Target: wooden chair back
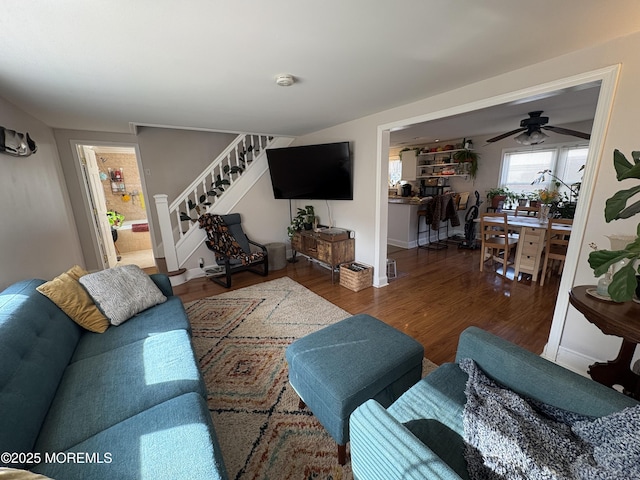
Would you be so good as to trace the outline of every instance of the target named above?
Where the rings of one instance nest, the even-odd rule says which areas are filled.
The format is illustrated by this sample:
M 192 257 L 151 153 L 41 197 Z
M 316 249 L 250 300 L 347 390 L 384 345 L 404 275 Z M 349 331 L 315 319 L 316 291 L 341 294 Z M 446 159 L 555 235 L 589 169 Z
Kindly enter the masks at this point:
M 562 272 L 570 238 L 570 232 L 565 226 L 574 224 L 572 219 L 549 219 L 546 232 L 546 236 L 545 255 L 540 284 L 543 287 L 549 265 L 549 260 L 556 260 L 560 262 L 558 273 Z
M 490 258 L 503 264 L 503 276 L 506 277 L 507 267 L 509 264 L 509 258 L 518 241 L 518 236 L 509 232 L 507 218 L 507 214 L 503 212 L 499 213 L 488 212 L 481 215 L 480 223 L 481 247 L 480 270 L 482 272 L 486 260 Z
M 540 210 L 540 208 L 536 206 L 537 207 L 523 206 L 517 206 L 515 212 L 515 216 L 537 216 Z

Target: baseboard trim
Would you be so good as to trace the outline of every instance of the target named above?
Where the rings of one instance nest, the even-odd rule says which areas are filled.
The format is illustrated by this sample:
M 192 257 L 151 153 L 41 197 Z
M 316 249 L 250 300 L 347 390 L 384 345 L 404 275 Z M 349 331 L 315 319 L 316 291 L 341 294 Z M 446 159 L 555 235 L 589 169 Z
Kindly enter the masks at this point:
M 590 365 L 597 362 L 602 361 L 600 360 L 564 347 L 559 347 L 555 363 L 556 363 L 572 371 L 588 378 L 590 378 L 587 372 Z

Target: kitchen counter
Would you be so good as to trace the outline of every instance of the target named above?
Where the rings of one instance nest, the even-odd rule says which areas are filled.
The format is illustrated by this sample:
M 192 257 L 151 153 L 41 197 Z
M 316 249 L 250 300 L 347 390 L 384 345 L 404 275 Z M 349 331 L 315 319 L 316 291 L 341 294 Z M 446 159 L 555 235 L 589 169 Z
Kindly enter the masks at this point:
M 388 219 L 387 244 L 402 248 L 409 249 L 417 247 L 418 225 L 418 217 L 417 212 L 425 208 L 424 205 L 433 197 L 411 197 L 391 196 L 388 197 Z M 425 217 L 422 217 L 420 229 L 425 231 L 420 233 L 420 245 L 424 245 L 431 240 L 428 238 L 429 230 L 425 223 Z M 455 228 L 451 227 L 448 231 L 448 235 L 464 235 L 464 226 L 462 221 L 461 226 Z M 434 230 L 432 233 L 432 240 L 435 240 L 439 233 Z M 442 225 L 444 229 L 445 224 L 443 221 Z
M 393 204 L 403 204 L 416 205 L 420 205 L 427 202 L 431 197 L 412 197 L 392 196 L 388 196 L 388 203 Z
M 421 199 L 417 197 L 390 197 L 388 207 L 388 223 L 387 244 L 407 249 L 414 248 L 417 246 L 417 230 L 418 218 L 417 213 L 422 207 L 429 197 Z M 421 243 L 426 242 L 426 234 L 421 234 Z

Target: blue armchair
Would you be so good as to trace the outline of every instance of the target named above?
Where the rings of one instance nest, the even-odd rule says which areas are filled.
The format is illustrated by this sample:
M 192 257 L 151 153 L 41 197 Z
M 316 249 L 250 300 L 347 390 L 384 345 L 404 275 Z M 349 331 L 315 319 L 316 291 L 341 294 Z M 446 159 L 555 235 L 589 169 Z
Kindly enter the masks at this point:
M 466 398 L 464 391 L 468 376 L 457 365 L 462 358 L 471 358 L 492 379 L 521 395 L 570 411 L 596 417 L 604 416 L 638 404 L 636 400 L 566 369 L 526 350 L 475 327 L 470 327 L 461 334 L 455 362 L 444 364 L 421 380 L 386 409 L 373 400 L 369 400 L 354 411 L 350 419 L 351 458 L 354 477 L 359 480 L 451 479 L 468 479 L 464 450 L 462 417 Z

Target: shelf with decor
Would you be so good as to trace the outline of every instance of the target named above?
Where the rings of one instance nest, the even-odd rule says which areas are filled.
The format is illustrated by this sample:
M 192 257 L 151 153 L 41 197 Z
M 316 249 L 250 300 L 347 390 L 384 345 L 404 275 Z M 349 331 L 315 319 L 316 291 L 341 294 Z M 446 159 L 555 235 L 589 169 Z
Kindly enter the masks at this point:
M 450 144 L 442 147 L 428 149 L 424 148 L 418 152 L 416 164 L 416 179 L 422 179 L 445 176 L 450 177 L 463 177 L 467 179 L 474 176 L 471 167 L 471 163 L 460 158 L 466 158 L 467 154 L 472 153 L 471 142 L 465 139 L 462 144 L 458 144 L 454 145 Z M 466 144 L 467 148 L 459 148 Z
M 418 164 L 416 172 L 416 177 L 419 179 L 423 178 L 444 177 L 469 177 L 468 164 L 455 162 L 447 162 L 445 163 L 432 163 Z

